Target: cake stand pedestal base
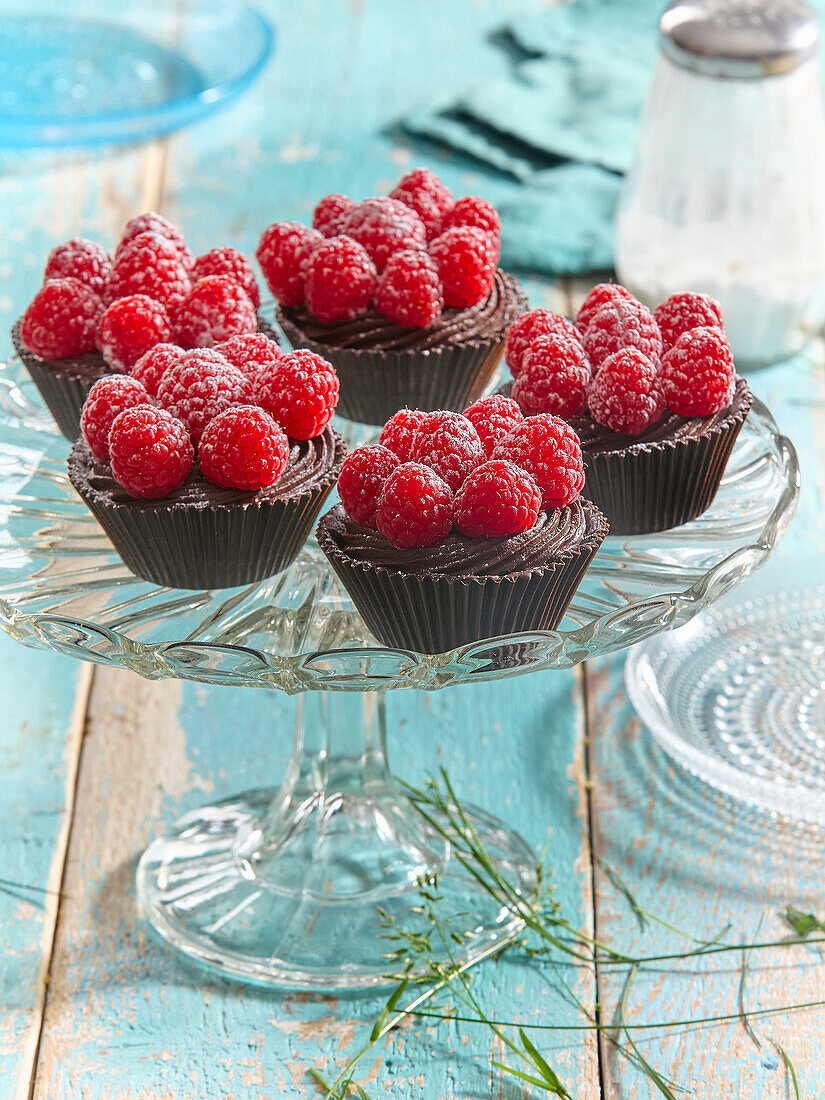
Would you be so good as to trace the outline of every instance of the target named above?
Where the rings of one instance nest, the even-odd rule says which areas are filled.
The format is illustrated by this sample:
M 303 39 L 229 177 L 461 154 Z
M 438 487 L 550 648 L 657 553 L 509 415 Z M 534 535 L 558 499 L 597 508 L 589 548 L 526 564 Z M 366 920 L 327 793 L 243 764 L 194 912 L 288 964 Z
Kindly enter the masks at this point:
M 448 931 L 447 942 L 431 944 L 443 961 L 472 961 L 519 934 L 524 923 L 490 894 L 454 859 L 450 844 L 426 821 L 392 780 L 386 757 L 385 701 L 382 693 L 310 692 L 299 700 L 296 742 L 288 774 L 280 790 L 257 790 L 186 814 L 146 850 L 137 872 L 137 894 L 149 920 L 165 940 L 196 961 L 233 978 L 270 986 L 326 990 L 362 989 L 394 983 L 405 966 L 386 957 L 397 945 L 385 938 L 391 921 L 406 931 L 430 931 L 426 916 L 419 912 L 421 883 L 437 883 L 439 917 Z M 535 886 L 535 858 L 525 843 L 496 819 L 474 808 L 467 816 L 501 875 L 527 898 Z

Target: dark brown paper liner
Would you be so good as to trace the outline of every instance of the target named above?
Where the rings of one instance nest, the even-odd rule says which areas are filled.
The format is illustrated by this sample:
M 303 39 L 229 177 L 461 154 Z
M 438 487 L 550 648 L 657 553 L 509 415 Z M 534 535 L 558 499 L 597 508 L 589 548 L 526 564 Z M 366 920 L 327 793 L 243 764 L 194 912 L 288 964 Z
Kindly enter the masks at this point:
M 208 504 L 164 507 L 161 499 L 155 507 L 131 507 L 103 501 L 90 491 L 75 457 L 81 444 L 76 442 L 69 459 L 69 478 L 110 539 L 127 568 L 136 575 L 158 585 L 190 589 L 212 589 L 255 583 L 287 568 L 302 547 L 323 504 L 336 481 L 344 453 L 343 441 L 336 435 L 336 459 L 323 481 L 305 493 L 284 499 L 275 498 L 217 507 Z
M 90 353 L 81 357 L 50 361 L 40 359 L 27 349 L 20 336 L 20 320 L 12 328 L 12 338 L 16 351 L 31 377 L 62 434 L 72 442 L 80 435 L 80 414 L 87 395 L 94 382 L 111 372 L 100 353 Z
M 318 542 L 371 632 L 382 645 L 425 653 L 442 653 L 475 641 L 534 630 L 552 630 L 558 625 L 584 574 L 609 529 L 604 517 L 588 502 L 584 502 L 597 522 L 594 529 L 580 545 L 542 567 L 501 577 L 470 576 L 460 577 L 437 574 L 407 574 L 356 560 L 338 547 L 332 531 L 345 520 L 343 509 L 338 504 L 322 518 L 316 531 Z
M 408 407 L 428 411 L 439 409 L 461 411 L 483 394 L 494 373 L 504 349 L 504 333 L 493 339 L 473 340 L 426 349 L 358 349 L 334 347 L 308 339 L 300 328 L 284 317 L 279 310 L 278 321 L 293 348 L 306 348 L 330 361 L 335 367 L 340 383 L 337 414 L 349 420 L 372 425 L 383 425 L 399 408 Z

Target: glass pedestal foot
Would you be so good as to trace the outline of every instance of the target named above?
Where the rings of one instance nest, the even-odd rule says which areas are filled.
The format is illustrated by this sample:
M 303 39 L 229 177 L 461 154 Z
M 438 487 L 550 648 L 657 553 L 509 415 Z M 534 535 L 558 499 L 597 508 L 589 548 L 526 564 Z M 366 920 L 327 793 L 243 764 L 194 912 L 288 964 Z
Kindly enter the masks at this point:
M 259 984 L 306 989 L 360 989 L 390 984 L 403 967 L 387 958 L 394 945 L 386 939 L 388 921 L 407 931 L 426 930 L 419 908 L 421 881 L 437 876 L 438 912 L 453 933 L 441 959 L 469 961 L 520 933 L 523 922 L 475 881 L 452 856 L 450 845 L 422 817 L 393 782 L 386 763 L 383 696 L 357 693 L 312 693 L 300 702 L 296 744 L 287 778 L 279 790 L 258 790 L 188 813 L 145 851 L 137 873 L 138 896 L 149 920 L 164 939 L 191 958 L 227 976 Z M 473 809 L 469 819 L 501 874 L 526 897 L 533 890 L 535 858 L 526 844 L 496 819 Z

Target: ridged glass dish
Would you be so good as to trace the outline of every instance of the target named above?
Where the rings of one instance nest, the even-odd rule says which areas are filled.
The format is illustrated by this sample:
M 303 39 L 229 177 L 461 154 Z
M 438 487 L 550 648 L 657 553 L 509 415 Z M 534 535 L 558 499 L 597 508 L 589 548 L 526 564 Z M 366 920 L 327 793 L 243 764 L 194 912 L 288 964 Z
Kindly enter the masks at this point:
M 434 875 L 462 942 L 454 954 L 469 962 L 521 931 L 519 915 L 476 886 L 437 831 L 425 825 L 393 781 L 387 764 L 384 694 L 390 688 L 436 689 L 533 671 L 566 668 L 688 623 L 705 607 L 734 588 L 765 561 L 790 522 L 798 491 L 798 464 L 792 444 L 780 434 L 766 406 L 755 401 L 712 507 L 698 521 L 657 535 L 606 540 L 557 631 L 527 633 L 474 643 L 449 653 L 426 655 L 378 647 L 320 552 L 310 540 L 287 572 L 257 585 L 208 593 L 157 588 L 129 574 L 66 478 L 67 444 L 18 378 L 19 365 L 12 363 L 0 379 L 0 624 L 22 644 L 58 650 L 81 659 L 124 667 L 150 678 L 174 677 L 212 684 L 248 685 L 302 694 L 294 753 L 287 778 L 279 789 L 258 790 L 188 814 L 151 845 L 138 866 L 138 896 L 152 924 L 171 944 L 212 969 L 250 982 L 303 988 L 356 989 L 387 982 L 383 919 L 414 923 L 420 881 Z M 532 890 L 534 859 L 522 840 L 485 812 L 471 809 L 467 826 L 481 839 L 501 873 L 524 898 Z

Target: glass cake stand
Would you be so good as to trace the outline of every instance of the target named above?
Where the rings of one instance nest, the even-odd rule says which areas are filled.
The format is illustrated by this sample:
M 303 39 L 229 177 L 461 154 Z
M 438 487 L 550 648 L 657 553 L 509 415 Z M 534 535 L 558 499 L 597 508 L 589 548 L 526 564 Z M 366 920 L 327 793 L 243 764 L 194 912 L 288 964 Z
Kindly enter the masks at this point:
M 386 757 L 385 694 L 389 689 L 436 689 L 546 669 L 567 668 L 685 624 L 765 562 L 790 521 L 798 491 L 797 455 L 762 403 L 755 401 L 711 510 L 685 527 L 652 536 L 607 539 L 598 553 L 558 630 L 488 640 L 430 656 L 379 647 L 311 539 L 288 571 L 256 585 L 210 592 L 163 589 L 130 575 L 66 477 L 67 445 L 10 364 L 0 382 L 0 626 L 24 645 L 54 649 L 85 660 L 128 668 L 147 678 L 175 677 L 210 684 L 248 685 L 301 694 L 294 754 L 281 787 L 256 790 L 185 815 L 147 849 L 139 865 L 136 891 L 149 919 L 163 937 L 189 956 L 226 975 L 262 984 L 323 989 L 358 989 L 388 981 L 382 920 L 394 918 L 410 928 L 422 878 L 437 876 L 441 905 L 459 935 L 453 954 L 470 962 L 521 931 L 521 921 L 466 874 L 437 830 L 429 829 L 391 777 Z M 468 819 L 505 877 L 526 896 L 533 886 L 534 857 L 521 839 L 484 811 L 472 809 Z

